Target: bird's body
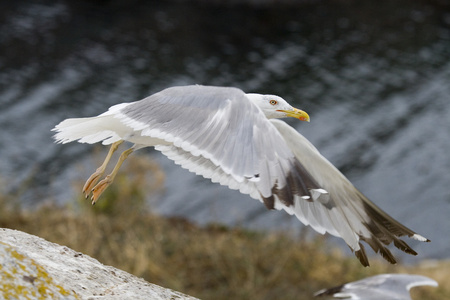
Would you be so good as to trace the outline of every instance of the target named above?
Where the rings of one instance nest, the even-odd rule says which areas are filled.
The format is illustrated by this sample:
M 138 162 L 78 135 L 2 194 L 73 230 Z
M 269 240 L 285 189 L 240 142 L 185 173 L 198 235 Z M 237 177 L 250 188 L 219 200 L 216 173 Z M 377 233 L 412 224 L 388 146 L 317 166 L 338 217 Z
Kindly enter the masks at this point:
M 331 288 L 319 291 L 314 295 L 319 297 L 326 296 L 330 296 L 341 299 L 366 300 L 411 300 L 410 294 L 409 292 L 411 288 L 419 286 L 438 286 L 438 283 L 434 280 L 424 276 L 419 275 L 401 274 L 381 274 Z
M 273 118 L 294 117 L 309 122 L 309 116 L 304 112 L 292 107 L 282 98 L 272 95 L 246 94 L 237 88 L 201 86 L 197 85 L 169 88 L 136 102 L 118 104 L 96 117 L 65 120 L 55 127 L 57 141 L 65 143 L 77 140 L 82 143 L 94 143 L 113 144 L 104 164 L 91 177 L 83 189 L 88 196 L 93 191 L 93 204 L 113 179 L 122 162 L 132 151 L 144 147 L 153 146 L 182 167 L 261 201 L 270 209 L 284 210 L 322 234 L 327 233 L 343 238 L 364 265 L 369 265 L 361 240 L 365 241 L 391 263 L 395 263 L 395 259 L 385 246 L 392 243 L 398 248 L 410 254 L 416 254 L 406 243 L 398 238 L 405 235 L 423 241 L 427 240 L 393 219 L 364 196 L 327 160 L 317 150 L 310 142 L 288 124 Z M 112 154 L 123 140 L 135 145 L 123 153 L 112 174 L 95 186 Z

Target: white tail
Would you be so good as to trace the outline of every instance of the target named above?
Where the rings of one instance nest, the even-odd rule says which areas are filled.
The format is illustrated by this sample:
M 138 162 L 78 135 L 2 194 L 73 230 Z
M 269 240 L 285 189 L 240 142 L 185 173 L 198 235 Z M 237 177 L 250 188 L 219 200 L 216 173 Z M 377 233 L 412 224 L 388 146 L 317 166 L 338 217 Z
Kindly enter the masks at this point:
M 67 143 L 78 140 L 78 142 L 91 144 L 103 141 L 103 144 L 107 145 L 122 139 L 121 135 L 128 131 L 128 128 L 112 115 L 99 115 L 101 116 L 86 118 L 79 118 L 67 119 L 56 125 L 52 131 L 58 132 L 54 136 L 57 143 Z
M 78 140 L 78 142 L 92 144 L 102 141 L 102 144 L 106 145 L 111 144 L 122 139 L 131 133 L 131 128 L 122 123 L 115 115 L 120 112 L 120 110 L 131 103 L 122 103 L 110 107 L 108 111 L 100 115 L 95 117 L 66 119 L 55 126 L 52 130 L 56 132 L 54 138 L 57 143 L 63 143 L 63 144 Z

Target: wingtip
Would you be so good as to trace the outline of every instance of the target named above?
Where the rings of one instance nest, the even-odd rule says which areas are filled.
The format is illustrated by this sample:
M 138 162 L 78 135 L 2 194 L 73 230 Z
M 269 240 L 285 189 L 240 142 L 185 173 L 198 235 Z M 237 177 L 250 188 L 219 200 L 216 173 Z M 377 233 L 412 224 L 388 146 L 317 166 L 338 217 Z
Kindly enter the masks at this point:
M 357 257 L 361 264 L 365 267 L 370 267 L 370 264 L 367 256 L 363 245 L 360 242 L 359 244 L 360 248 L 361 249 L 354 252 L 356 257 Z
M 426 242 L 431 242 L 430 240 L 416 233 L 412 235 L 411 238 L 412 238 L 419 241 Z
M 343 290 L 344 284 L 340 285 L 335 287 L 322 289 L 313 294 L 314 297 L 316 297 L 331 296 Z

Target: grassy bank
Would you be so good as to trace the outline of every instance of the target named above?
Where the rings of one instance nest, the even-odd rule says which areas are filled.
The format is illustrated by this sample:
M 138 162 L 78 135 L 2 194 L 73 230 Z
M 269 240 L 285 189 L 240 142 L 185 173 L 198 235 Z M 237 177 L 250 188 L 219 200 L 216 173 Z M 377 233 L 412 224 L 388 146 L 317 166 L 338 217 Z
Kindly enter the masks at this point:
M 413 290 L 414 299 L 450 299 L 450 262 L 444 262 L 431 266 L 392 266 L 381 260 L 373 258 L 371 268 L 363 268 L 355 257 L 344 255 L 321 237 L 309 242 L 293 239 L 278 233 L 257 232 L 215 225 L 200 227 L 180 218 L 164 218 L 152 214 L 144 204 L 144 195 L 160 186 L 164 176 L 154 164 L 142 158 L 133 157 L 113 187 L 109 189 L 94 208 L 83 198 L 72 201 L 67 207 L 45 206 L 33 212 L 23 210 L 12 203 L 17 203 L 12 197 L 4 196 L 0 197 L 0 226 L 24 231 L 87 254 L 106 264 L 122 269 L 154 283 L 204 299 L 313 299 L 312 294 L 320 289 L 382 273 L 409 273 L 429 276 L 439 282 L 440 288 L 424 287 Z M 141 190 L 144 185 L 149 190 Z

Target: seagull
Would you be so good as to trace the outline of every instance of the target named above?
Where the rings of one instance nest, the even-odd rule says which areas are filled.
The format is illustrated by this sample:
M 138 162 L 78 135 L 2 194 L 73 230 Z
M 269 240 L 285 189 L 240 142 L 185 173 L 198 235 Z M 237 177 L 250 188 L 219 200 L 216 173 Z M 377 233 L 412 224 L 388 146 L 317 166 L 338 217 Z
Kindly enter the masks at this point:
M 399 274 L 384 274 L 380 275 L 374 276 L 328 289 L 321 290 L 313 295 L 317 297 L 328 296 L 333 296 L 334 298 L 358 300 L 411 300 L 410 294 L 409 292 L 411 288 L 419 286 L 432 286 L 437 287 L 438 283 L 434 280 L 424 276 L 419 275 Z
M 108 111 L 95 117 L 66 119 L 53 128 L 55 141 L 63 144 L 74 141 L 91 144 L 99 142 L 111 146 L 104 162 L 89 178 L 83 188 L 86 199 L 90 194 L 93 205 L 107 187 L 111 185 L 121 165 L 130 154 L 139 149 L 152 146 L 181 167 L 260 201 L 269 209 L 283 210 L 299 219 L 303 224 L 308 225 L 321 234 L 327 233 L 342 238 L 365 267 L 370 265 L 362 241 L 366 242 L 374 251 L 394 265 L 397 261 L 386 246 L 391 244 L 409 254 L 418 255 L 401 237 L 405 236 L 425 242 L 429 240 L 396 221 L 367 198 L 302 135 L 279 118 L 291 117 L 310 122 L 308 113 L 291 106 L 280 96 L 245 93 L 238 88 L 195 85 L 170 87 L 139 101 L 114 105 Z M 124 141 L 132 143 L 132 147 L 122 152 L 112 172 L 99 182 L 113 154 Z

